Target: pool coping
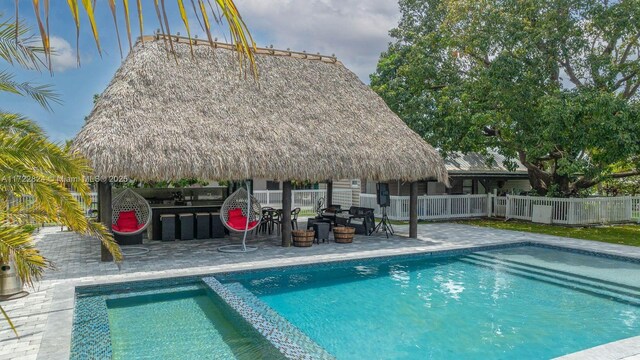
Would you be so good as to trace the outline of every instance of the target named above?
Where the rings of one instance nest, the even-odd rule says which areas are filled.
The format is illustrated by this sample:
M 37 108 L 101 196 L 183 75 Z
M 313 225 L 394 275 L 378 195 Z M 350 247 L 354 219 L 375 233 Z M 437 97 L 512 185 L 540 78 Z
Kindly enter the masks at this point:
M 628 253 L 623 250 L 631 246 L 615 245 L 621 249 L 598 249 L 597 242 L 589 241 L 585 243 L 559 245 L 545 239 L 536 240 L 501 242 L 476 246 L 457 245 L 449 245 L 433 250 L 433 246 L 409 247 L 401 253 L 394 252 L 385 255 L 386 250 L 358 252 L 335 255 L 315 255 L 288 259 L 287 263 L 275 264 L 267 260 L 256 263 L 239 263 L 181 269 L 169 275 L 164 271 L 157 271 L 112 275 L 108 275 L 87 281 L 81 278 L 64 281 L 54 285 L 51 312 L 44 329 L 37 359 L 70 359 L 71 341 L 76 294 L 101 284 L 105 286 L 133 282 L 141 282 L 157 280 L 225 275 L 231 273 L 244 273 L 279 268 L 303 267 L 326 263 L 339 263 L 357 260 L 430 256 L 445 256 L 453 254 L 522 246 L 534 246 L 640 263 L 640 253 Z M 581 359 L 618 360 L 640 355 L 640 335 L 601 345 L 556 358 L 566 360 Z

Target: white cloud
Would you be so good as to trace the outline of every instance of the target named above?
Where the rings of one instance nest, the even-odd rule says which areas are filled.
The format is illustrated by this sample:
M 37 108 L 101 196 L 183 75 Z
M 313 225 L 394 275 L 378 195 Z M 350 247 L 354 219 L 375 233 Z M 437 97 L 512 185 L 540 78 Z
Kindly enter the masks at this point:
M 253 34 L 258 34 L 263 43 L 257 45 L 262 46 L 273 44 L 275 48 L 296 50 L 329 55 L 333 54 L 364 81 L 368 83 L 368 77 L 375 69 L 380 53 L 386 49 L 390 38 L 388 34 L 389 30 L 396 26 L 400 18 L 399 8 L 396 0 L 237 0 L 236 4 Z
M 76 52 L 69 42 L 62 38 L 55 36 L 50 36 L 50 45 L 52 49 L 51 61 L 54 72 L 62 72 L 70 68 L 77 67 L 77 57 Z

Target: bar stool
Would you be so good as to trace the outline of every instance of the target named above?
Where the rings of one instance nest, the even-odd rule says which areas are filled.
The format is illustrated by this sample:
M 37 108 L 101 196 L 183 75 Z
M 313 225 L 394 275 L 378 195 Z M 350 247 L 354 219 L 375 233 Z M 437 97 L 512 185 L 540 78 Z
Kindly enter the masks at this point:
M 173 214 L 160 214 L 161 232 L 161 241 L 174 241 L 176 238 L 176 216 Z
M 194 217 L 192 213 L 178 213 L 179 225 L 179 240 L 192 240 L 194 236 Z
M 196 221 L 196 239 L 206 239 L 210 238 L 210 215 L 207 211 L 207 213 L 196 213 L 195 217 Z
M 223 238 L 225 235 L 225 228 L 222 222 L 219 212 L 212 212 L 211 214 L 210 212 L 211 218 L 210 217 L 211 229 L 211 238 Z

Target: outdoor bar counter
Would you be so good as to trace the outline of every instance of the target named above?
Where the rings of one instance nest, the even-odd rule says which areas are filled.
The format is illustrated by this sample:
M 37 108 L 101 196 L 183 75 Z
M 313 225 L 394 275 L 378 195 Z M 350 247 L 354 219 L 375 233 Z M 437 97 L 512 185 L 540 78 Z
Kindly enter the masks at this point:
M 202 186 L 204 187 L 166 188 L 138 188 L 132 189 L 147 201 L 152 210 L 152 215 L 151 222 L 147 230 L 147 235 L 150 240 L 161 240 L 162 234 L 161 215 L 175 215 L 177 224 L 179 214 L 193 214 L 195 219 L 196 213 L 215 213 L 219 212 L 225 199 L 228 195 L 228 188 L 225 186 Z M 114 198 L 123 189 L 114 189 Z
M 161 240 L 161 227 L 160 216 L 166 214 L 172 214 L 178 217 L 178 214 L 187 213 L 195 214 L 198 213 L 208 213 L 219 212 L 222 204 L 196 205 L 181 205 L 151 204 L 152 212 L 152 221 L 148 235 L 151 240 Z

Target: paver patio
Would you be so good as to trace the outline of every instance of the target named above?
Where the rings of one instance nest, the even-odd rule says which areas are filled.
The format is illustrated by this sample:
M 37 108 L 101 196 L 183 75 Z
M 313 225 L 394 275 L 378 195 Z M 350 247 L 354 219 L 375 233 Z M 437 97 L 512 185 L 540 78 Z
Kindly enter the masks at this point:
M 18 340 L 3 322 L 0 331 L 0 359 L 64 359 L 68 357 L 74 299 L 74 286 L 83 285 L 202 274 L 251 268 L 259 268 L 337 260 L 415 253 L 467 247 L 528 241 L 550 244 L 640 258 L 640 248 L 544 235 L 509 231 L 446 223 L 419 224 L 418 239 L 407 238 L 408 226 L 395 226 L 397 236 L 386 239 L 384 234 L 369 237 L 357 236 L 352 244 L 321 243 L 310 248 L 282 248 L 277 237 L 261 238 L 255 242 L 259 248 L 256 252 L 241 254 L 220 253 L 216 250 L 219 245 L 228 244 L 230 240 L 194 240 L 183 242 L 153 242 L 143 245 L 150 250 L 147 254 L 139 256 L 127 256 L 119 267 L 112 263 L 100 263 L 100 247 L 96 240 L 81 237 L 70 232 L 60 232 L 58 228 L 44 228 L 37 236 L 37 244 L 43 254 L 53 261 L 58 270 L 47 272 L 43 280 L 38 282 L 28 297 L 1 303 L 11 316 L 21 336 Z M 635 341 L 625 348 L 633 354 L 633 349 L 640 341 Z M 124 249 L 130 253 L 134 249 Z

